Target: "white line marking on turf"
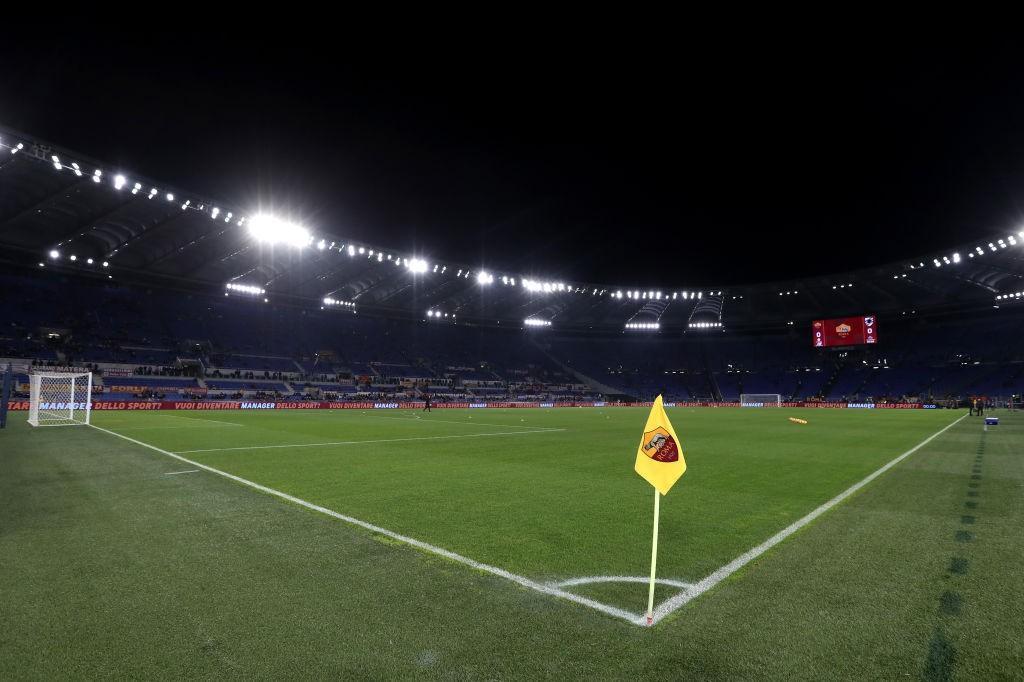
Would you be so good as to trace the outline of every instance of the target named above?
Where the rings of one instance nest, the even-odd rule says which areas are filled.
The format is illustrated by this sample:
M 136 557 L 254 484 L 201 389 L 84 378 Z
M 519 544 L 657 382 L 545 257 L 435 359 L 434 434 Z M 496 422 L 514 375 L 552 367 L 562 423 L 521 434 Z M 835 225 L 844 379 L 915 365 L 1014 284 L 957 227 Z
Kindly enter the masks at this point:
M 816 519 L 930 442 L 937 437 L 964 419 L 967 415 L 962 416 L 900 455 L 852 486 L 763 542 L 701 580 L 686 591 L 669 599 L 657 606 L 653 615 L 652 625 L 657 623 L 695 598 L 707 591 L 738 570 Z
M 172 472 L 166 472 L 164 475 L 168 476 L 173 475 L 185 474 L 190 473 L 194 473 L 200 471 L 197 469 L 193 469 L 189 470 L 185 470 Z
M 561 588 L 590 584 L 601 583 L 616 583 L 620 582 L 629 583 L 636 583 L 649 584 L 650 576 L 587 576 L 550 583 L 554 586 Z M 657 578 L 655 582 L 658 584 L 674 587 L 681 589 L 690 589 L 693 585 L 689 583 L 677 580 L 664 578 Z
M 393 442 L 469 438 L 499 436 L 513 436 L 540 433 L 550 433 L 556 431 L 563 431 L 567 429 L 546 429 L 544 430 L 537 430 L 510 432 L 493 432 L 470 434 L 412 437 L 385 439 L 329 442 L 313 443 L 248 446 L 187 450 L 181 451 L 177 454 L 184 454 L 244 450 L 281 449 L 309 447 L 341 446 Z
M 337 512 L 321 506 L 206 465 L 188 459 L 176 454 L 105 428 L 91 425 L 95 429 L 128 441 L 199 468 L 224 477 L 257 490 L 280 498 L 345 522 L 385 536 L 425 551 L 443 556 L 449 559 L 508 580 L 532 590 L 580 604 L 638 625 L 644 622 L 643 616 L 548 585 L 543 584 L 500 568 L 479 562 L 456 553 Z
M 588 607 L 639 626 L 646 625 L 646 615 L 638 614 L 566 591 L 562 587 L 601 581 L 605 577 L 572 579 L 556 584 L 543 584 L 500 568 L 481 563 L 453 552 L 340 513 L 181 456 L 116 432 L 90 424 L 93 428 L 266 493 L 368 530 L 503 578 L 527 588 Z M 810 523 L 964 419 L 966 414 L 957 419 L 767 540 L 695 584 L 683 587 L 686 583 L 661 579 L 657 581 L 679 587 L 685 591 L 657 605 L 651 625 L 655 625 L 669 615 L 716 585 L 724 579 Z M 645 577 L 609 576 L 617 581 L 646 582 Z
M 381 415 L 360 415 L 366 417 L 406 421 L 414 421 L 431 422 L 472 426 L 490 426 L 510 428 L 545 430 L 566 430 L 553 427 L 538 427 L 509 424 L 502 424 L 468 421 L 462 421 L 438 419 L 431 417 L 421 417 L 418 415 L 411 417 L 397 417 Z

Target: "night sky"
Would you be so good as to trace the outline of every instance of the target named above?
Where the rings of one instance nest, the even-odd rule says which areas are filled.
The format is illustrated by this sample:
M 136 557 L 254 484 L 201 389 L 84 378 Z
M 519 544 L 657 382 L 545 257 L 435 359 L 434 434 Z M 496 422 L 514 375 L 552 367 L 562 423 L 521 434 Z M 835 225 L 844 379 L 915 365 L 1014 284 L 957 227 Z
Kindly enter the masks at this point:
M 834 272 L 916 256 L 1015 228 L 1024 220 L 1024 59 L 1006 51 L 964 52 L 908 47 L 893 51 L 875 43 L 747 43 L 689 44 L 640 36 L 629 43 L 602 37 L 578 42 L 567 33 L 511 39 L 488 36 L 456 44 L 445 38 L 356 43 L 307 35 L 290 45 L 284 38 L 219 39 L 212 46 L 188 32 L 132 39 L 122 30 L 116 39 L 73 40 L 70 36 L 1 47 L 0 122 L 103 161 L 246 209 L 271 208 L 322 232 L 441 259 L 550 277 L 612 283 L 686 285 L 737 284 Z

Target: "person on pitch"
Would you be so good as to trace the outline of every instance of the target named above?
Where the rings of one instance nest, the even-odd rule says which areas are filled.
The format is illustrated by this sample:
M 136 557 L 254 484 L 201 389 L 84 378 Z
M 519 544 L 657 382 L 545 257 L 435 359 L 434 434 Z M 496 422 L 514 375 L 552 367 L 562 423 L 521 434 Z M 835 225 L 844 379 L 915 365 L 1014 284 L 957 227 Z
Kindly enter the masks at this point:
M 424 393 L 424 406 L 423 411 L 427 412 L 431 412 L 431 397 L 429 393 Z

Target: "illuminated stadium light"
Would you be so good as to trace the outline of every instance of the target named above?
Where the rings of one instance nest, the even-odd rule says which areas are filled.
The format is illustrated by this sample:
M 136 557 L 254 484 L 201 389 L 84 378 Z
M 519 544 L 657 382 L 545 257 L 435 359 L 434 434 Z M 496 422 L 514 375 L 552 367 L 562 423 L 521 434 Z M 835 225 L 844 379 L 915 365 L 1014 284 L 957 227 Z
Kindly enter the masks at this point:
M 960 263 L 961 261 L 961 257 L 959 253 L 954 253 L 952 259 L 954 263 Z
M 94 262 L 92 258 L 87 258 L 86 262 L 91 265 Z
M 135 182 L 131 191 L 132 195 L 138 194 L 138 193 L 142 188 L 142 187 L 141 183 L 137 182 Z
M 326 297 L 323 299 L 323 303 L 328 306 L 344 307 L 349 308 L 355 308 L 356 306 L 355 302 L 341 300 L 330 297 Z
M 494 282 L 494 278 L 492 274 L 482 270 L 477 273 L 476 278 L 477 282 L 482 285 L 488 285 Z
M 549 327 L 553 324 L 551 321 L 537 318 L 524 318 L 524 325 L 528 327 Z
M 351 245 L 349 245 L 347 249 L 348 255 L 351 257 L 355 255 L 356 251 L 355 247 Z
M 722 326 L 721 322 L 692 322 L 688 324 L 688 328 L 694 329 L 698 329 L 719 328 Z
M 181 206 L 181 210 L 186 210 L 190 205 L 191 201 L 190 200 L 186 200 Z
M 317 249 L 319 250 L 323 250 L 326 248 L 326 244 L 325 240 L 321 239 L 317 244 Z
M 232 283 L 227 283 L 225 286 L 229 291 L 234 292 L 260 296 L 266 294 L 265 289 L 257 286 Z
M 421 259 L 413 258 L 407 262 L 406 266 L 411 273 L 418 274 L 423 273 L 427 271 L 429 267 L 428 263 Z
M 155 188 L 151 188 L 151 189 L 148 194 L 148 199 L 152 199 L 158 192 L 159 191 Z
M 10 153 L 13 155 L 18 153 L 18 152 L 24 148 L 24 144 L 19 142 L 18 144 L 13 147 L 12 148 Z
M 224 220 L 225 224 L 226 223 L 231 221 L 233 215 L 232 212 L 228 212 L 225 217 Z
M 103 261 L 101 265 L 105 268 L 109 267 L 109 262 L 107 261 Z
M 306 228 L 280 219 L 267 214 L 258 214 L 249 221 L 248 228 L 249 234 L 258 241 L 269 244 L 285 244 L 297 248 L 302 248 L 312 243 L 312 237 Z
M 71 166 L 74 172 L 77 177 L 82 177 L 83 174 L 79 166 L 76 162 L 72 162 Z
M 363 247 L 359 247 L 358 252 L 360 254 L 364 254 L 365 252 L 365 248 Z
M 52 259 L 57 259 L 61 256 L 60 255 L 59 251 L 55 250 L 51 250 L 49 253 L 49 257 Z
M 93 174 L 91 178 L 94 183 L 100 183 L 102 176 L 102 170 L 96 169 Z
M 119 174 L 115 176 L 114 185 L 115 189 L 119 190 L 123 188 L 127 181 L 124 175 Z
M 630 330 L 651 331 L 660 329 L 660 323 L 656 322 L 649 323 L 639 322 L 641 323 L 630 322 L 625 324 L 625 329 Z
M 211 219 L 216 219 L 220 213 L 220 209 L 217 207 L 213 207 L 211 211 Z
M 63 167 L 57 155 L 52 155 L 51 158 L 54 168 L 59 171 L 62 170 Z
M 77 256 L 73 254 L 69 257 L 70 262 L 71 261 L 77 261 Z

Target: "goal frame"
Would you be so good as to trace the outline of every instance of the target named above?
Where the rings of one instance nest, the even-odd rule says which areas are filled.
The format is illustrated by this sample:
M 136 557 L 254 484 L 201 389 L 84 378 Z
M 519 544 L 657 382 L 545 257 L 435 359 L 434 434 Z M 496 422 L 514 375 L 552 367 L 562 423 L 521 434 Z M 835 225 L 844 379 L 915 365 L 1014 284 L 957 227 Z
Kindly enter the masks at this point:
M 740 394 L 740 407 L 781 407 L 782 401 L 782 395 L 777 393 L 771 394 Z
M 52 372 L 42 371 L 31 373 L 29 377 L 30 389 L 30 401 L 28 422 L 32 427 L 47 426 L 80 426 L 89 425 L 91 420 L 92 384 L 92 372 Z

